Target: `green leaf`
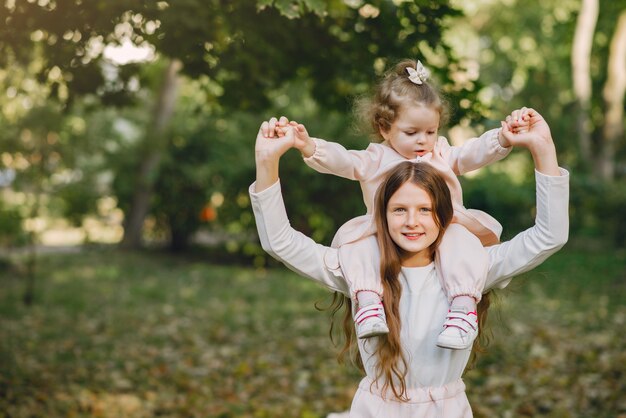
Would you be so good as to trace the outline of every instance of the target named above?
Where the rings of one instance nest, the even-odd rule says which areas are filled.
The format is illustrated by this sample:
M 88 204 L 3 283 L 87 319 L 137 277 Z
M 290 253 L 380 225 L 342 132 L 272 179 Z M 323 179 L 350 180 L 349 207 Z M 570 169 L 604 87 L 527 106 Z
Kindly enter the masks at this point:
M 275 0 L 275 7 L 281 14 L 289 19 L 294 19 L 300 17 L 303 13 L 303 8 L 300 2 L 295 2 L 291 0 Z
M 300 0 L 306 7 L 309 10 L 318 16 L 322 17 L 327 14 L 328 5 L 326 1 L 320 0 Z

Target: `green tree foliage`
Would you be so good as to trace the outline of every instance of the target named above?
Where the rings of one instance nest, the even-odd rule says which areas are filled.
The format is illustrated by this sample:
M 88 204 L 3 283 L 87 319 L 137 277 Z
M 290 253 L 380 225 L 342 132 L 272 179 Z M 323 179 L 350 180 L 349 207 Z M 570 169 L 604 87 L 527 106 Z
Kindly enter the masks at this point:
M 16 62 L 27 63 L 38 53 L 42 63 L 35 71 L 37 79 L 48 86 L 45 95 L 67 106 L 87 94 L 95 94 L 102 104 L 145 104 L 142 87 L 156 88 L 145 83 L 140 65 L 117 66 L 115 71 L 102 71 L 108 65 L 103 55 L 104 45 L 128 39 L 138 45 L 152 45 L 158 54 L 183 62 L 182 74 L 199 82 L 198 86 L 205 91 L 206 111 L 216 116 L 215 120 L 227 119 L 233 110 L 255 112 L 281 106 L 276 91 L 284 91 L 285 82 L 295 81 L 304 89 L 301 96 L 310 96 L 325 109 L 347 111 L 355 95 L 365 92 L 378 75 L 395 60 L 407 57 L 426 58 L 437 79 L 456 102 L 468 103 L 456 116 L 480 112 L 480 105 L 474 98 L 476 85 L 453 82 L 453 75 L 464 69 L 442 37 L 447 18 L 461 14 L 447 2 L 338 1 L 301 0 L 296 2 L 280 0 L 239 1 L 197 0 L 151 2 L 114 0 L 88 2 L 68 1 L 6 2 L 0 9 L 0 45 L 6 53 L 2 63 Z M 76 207 L 76 199 L 70 201 L 75 194 L 68 189 L 68 206 Z M 210 152 L 203 165 L 216 164 Z M 147 147 L 151 138 L 144 138 Z M 282 108 L 292 110 L 282 103 Z M 132 182 L 133 176 L 125 178 Z
M 457 41 L 452 42 L 457 50 L 466 49 L 466 56 L 477 58 L 481 73 L 480 78 L 484 86 L 477 96 L 499 117 L 520 106 L 531 106 L 542 112 L 550 124 L 559 154 L 561 165 L 570 169 L 573 173 L 571 216 L 572 236 L 592 236 L 624 245 L 617 233 L 626 222 L 624 211 L 616 208 L 626 205 L 622 191 L 626 166 L 626 142 L 623 137 L 616 145 L 616 181 L 609 185 L 592 173 L 594 163 L 602 153 L 602 137 L 605 115 L 602 91 L 607 79 L 607 65 L 610 41 L 615 31 L 618 16 L 626 6 L 626 1 L 600 1 L 599 13 L 592 44 L 590 71 L 592 90 L 590 115 L 592 147 L 590 155 L 583 155 L 579 145 L 576 100 L 573 88 L 571 64 L 572 43 L 576 26 L 576 19 L 581 7 L 581 0 L 538 2 L 531 7 L 517 0 L 504 2 L 477 1 L 465 7 L 469 28 L 462 26 L 455 28 Z M 465 190 L 470 202 L 476 198 Z M 504 222 L 509 221 L 509 217 L 497 218 Z M 479 185 L 489 180 L 480 178 Z M 525 174 L 532 179 L 532 170 Z
M 7 2 L 0 9 L 0 47 L 7 53 L 0 63 L 6 66 L 11 58 L 26 64 L 32 57 L 32 49 L 41 49 L 45 62 L 37 74 L 40 79 L 47 79 L 52 71 L 62 71 L 50 94 L 56 94 L 62 84 L 67 84 L 68 96 L 98 92 L 103 96 L 121 91 L 130 91 L 128 80 L 137 73 L 136 65 L 119 72 L 115 82 L 106 79 L 101 70 L 103 45 L 127 39 L 138 45 L 149 43 L 161 54 L 184 62 L 183 72 L 193 78 L 207 75 L 213 82 L 213 90 L 221 106 L 242 109 L 250 107 L 263 108 L 268 105 L 267 94 L 287 80 L 304 76 L 312 82 L 314 95 L 322 104 L 345 105 L 351 93 L 362 91 L 372 81 L 372 66 L 381 71 L 385 63 L 402 58 L 427 54 L 439 57 L 431 66 L 439 72 L 444 84 L 448 84 L 449 74 L 460 69 L 442 37 L 447 18 L 461 14 L 447 1 L 435 2 L 425 1 L 393 2 L 384 0 L 343 2 L 337 1 L 301 0 L 297 2 L 264 0 L 252 1 L 189 0 L 173 2 L 156 2 L 108 0 L 95 1 L 68 0 L 33 2 Z
M 21 227 L 21 223 L 23 219 L 23 216 L 17 208 L 6 205 L 7 204 L 0 199 L 0 247 L 6 248 L 14 246 L 19 244 L 25 240 L 25 237 Z M 0 260 L 0 266 L 3 264 Z
M 603 87 L 606 81 L 609 44 L 614 32 L 619 14 L 626 6 L 626 1 L 600 1 L 599 15 L 593 38 L 590 68 L 592 83 L 592 98 L 590 115 L 592 123 L 592 155 L 582 155 L 578 145 L 575 96 L 573 90 L 571 64 L 571 51 L 577 15 L 581 4 L 580 0 L 557 1 L 553 0 L 538 2 L 531 7 L 518 0 L 504 2 L 476 2 L 467 15 L 472 28 L 478 52 L 477 56 L 481 66 L 481 79 L 485 86 L 478 97 L 500 114 L 506 114 L 516 107 L 530 106 L 542 111 L 550 123 L 563 162 L 569 166 L 576 167 L 579 172 L 589 166 L 599 153 L 604 119 Z M 618 147 L 616 159 L 621 165 L 623 174 L 626 151 L 626 142 L 622 140 Z
M 261 119 L 282 114 L 305 123 L 313 135 L 336 140 L 351 148 L 366 148 L 368 139 L 352 131 L 349 109 L 354 98 L 368 91 L 375 79 L 398 58 L 423 58 L 455 108 L 451 122 L 478 124 L 484 116 L 495 120 L 520 105 L 531 105 L 546 113 L 566 165 L 575 166 L 581 158 L 576 147 L 569 53 L 579 1 L 549 1 L 528 8 L 515 1 L 464 4 L 471 26 L 464 27 L 463 13 L 452 2 L 365 0 L 259 0 L 255 1 L 187 0 L 175 1 L 6 1 L 0 8 L 1 84 L 8 94 L 0 99 L 3 114 L 2 151 L 12 158 L 2 158 L 2 168 L 27 154 L 16 147 L 25 133 L 41 130 L 48 119 L 29 114 L 49 107 L 57 113 L 48 129 L 61 138 L 55 144 L 55 169 L 39 177 L 43 184 L 66 179 L 53 188 L 59 212 L 78 225 L 83 214 L 93 211 L 96 198 L 107 193 L 108 174 L 114 174 L 113 189 L 120 207 L 128 214 L 138 166 L 150 144 L 150 114 L 159 86 L 157 80 L 166 58 L 181 60 L 183 86 L 160 167 L 151 174 L 156 186 L 151 214 L 158 224 L 181 248 L 198 228 L 243 237 L 243 243 L 231 242 L 230 248 L 242 250 L 254 228 L 245 194 L 253 175 L 252 142 Z M 363 211 L 357 184 L 310 172 L 295 152 L 283 163 L 284 185 L 291 194 L 290 208 L 298 227 L 327 242 L 340 224 Z M 505 224 L 522 225 L 531 210 L 519 204 L 526 192 L 514 193 L 515 183 L 503 178 L 501 184 L 487 176 L 467 182 L 467 205 L 491 211 Z M 605 65 L 608 45 L 622 2 L 602 2 L 591 64 L 594 86 L 594 136 L 601 133 L 602 115 L 600 92 L 606 76 Z M 106 45 L 125 41 L 154 48 L 157 63 L 111 63 L 103 54 Z M 197 216 L 205 207 L 217 212 L 217 220 L 207 223 Z M 486 191 L 500 189 L 511 201 L 495 202 Z M 27 175 L 19 172 L 15 187 L 25 187 Z M 477 39 L 477 48 L 457 41 Z M 621 143 L 617 157 L 623 161 L 625 149 Z M 472 50 L 478 50 L 478 72 Z M 589 222 L 584 230 L 596 228 Z

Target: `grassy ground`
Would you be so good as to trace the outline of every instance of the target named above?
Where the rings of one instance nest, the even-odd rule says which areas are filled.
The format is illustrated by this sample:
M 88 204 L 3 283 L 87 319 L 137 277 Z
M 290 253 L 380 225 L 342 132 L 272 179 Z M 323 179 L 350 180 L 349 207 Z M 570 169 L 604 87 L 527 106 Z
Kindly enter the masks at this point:
M 315 311 L 315 301 L 330 302 L 327 291 L 281 267 L 269 270 L 219 266 L 157 253 L 121 253 L 110 249 L 69 254 L 46 255 L 41 261 L 35 306 L 25 308 L 20 302 L 23 284 L 11 270 L 0 273 L 0 417 L 317 417 L 348 408 L 360 373 L 350 365 L 338 366 L 335 359 L 337 351 L 328 341 L 328 314 Z M 465 377 L 469 396 L 477 417 L 626 417 L 626 252 L 588 254 L 565 249 L 534 271 L 518 279 L 502 293 L 492 324 L 497 332 L 488 352 Z

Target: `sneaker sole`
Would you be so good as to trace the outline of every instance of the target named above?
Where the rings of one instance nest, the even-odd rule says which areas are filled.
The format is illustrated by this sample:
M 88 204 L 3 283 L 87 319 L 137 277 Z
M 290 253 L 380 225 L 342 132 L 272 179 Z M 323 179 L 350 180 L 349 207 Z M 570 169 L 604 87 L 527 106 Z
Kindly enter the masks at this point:
M 365 339 L 373 337 L 378 336 L 384 335 L 389 333 L 389 329 L 374 329 L 369 331 L 358 336 L 359 339 Z
M 469 349 L 472 345 L 472 343 L 468 344 L 459 344 L 454 340 L 447 340 L 447 339 L 440 336 L 437 341 L 436 345 L 441 348 L 458 350 L 462 350 Z
M 388 332 L 371 332 L 373 333 L 368 333 L 360 336 L 357 338 L 361 339 L 365 339 L 377 336 L 388 334 Z

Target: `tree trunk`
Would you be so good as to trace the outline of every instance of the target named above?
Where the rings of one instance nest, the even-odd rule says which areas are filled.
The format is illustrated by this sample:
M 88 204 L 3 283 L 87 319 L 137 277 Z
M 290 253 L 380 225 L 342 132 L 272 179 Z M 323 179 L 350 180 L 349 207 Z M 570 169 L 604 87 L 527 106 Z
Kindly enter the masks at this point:
M 575 94 L 577 103 L 577 128 L 579 139 L 580 162 L 586 167 L 591 158 L 591 140 L 592 124 L 590 116 L 592 89 L 590 70 L 590 59 L 592 47 L 592 43 L 598 16 L 598 11 L 599 7 L 598 0 L 582 0 L 581 8 L 578 16 L 572 48 L 571 58 L 574 94 Z
M 624 137 L 624 97 L 626 93 L 626 10 L 620 15 L 610 47 L 608 60 L 607 79 L 603 91 L 603 95 L 606 111 L 602 137 L 603 141 L 600 155 L 597 162 L 598 173 L 604 180 L 613 180 L 615 173 L 615 151 L 617 141 Z
M 166 146 L 167 141 L 166 130 L 169 124 L 177 97 L 178 87 L 177 75 L 181 65 L 180 61 L 172 60 L 166 68 L 158 98 L 153 115 L 154 116 L 152 126 L 147 131 L 145 142 L 145 150 L 144 157 L 140 165 L 136 180 L 132 202 L 124 223 L 124 234 L 121 244 L 121 248 L 132 249 L 141 248 L 143 224 L 149 209 L 151 197 L 161 158 Z

